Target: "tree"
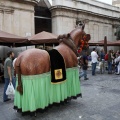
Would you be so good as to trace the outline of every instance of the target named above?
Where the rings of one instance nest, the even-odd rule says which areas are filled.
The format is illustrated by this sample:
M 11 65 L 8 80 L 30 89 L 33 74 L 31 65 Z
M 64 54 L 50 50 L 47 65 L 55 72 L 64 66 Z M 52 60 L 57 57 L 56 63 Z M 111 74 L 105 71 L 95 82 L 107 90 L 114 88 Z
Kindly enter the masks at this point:
M 115 34 L 116 38 L 116 40 L 120 40 L 120 25 L 119 25 L 116 30 Z

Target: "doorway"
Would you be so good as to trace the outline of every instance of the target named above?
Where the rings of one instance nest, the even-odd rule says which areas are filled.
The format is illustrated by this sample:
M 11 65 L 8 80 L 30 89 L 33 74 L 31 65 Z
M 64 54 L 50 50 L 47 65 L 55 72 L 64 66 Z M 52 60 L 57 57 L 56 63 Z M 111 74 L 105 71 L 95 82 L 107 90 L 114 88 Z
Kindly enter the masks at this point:
M 51 13 L 49 9 L 48 9 L 46 5 L 46 7 L 44 6 L 45 7 L 39 6 L 35 6 L 35 19 L 34 17 L 35 21 L 35 34 L 36 34 L 43 31 L 52 32 L 52 26 L 51 23 L 52 25 L 51 18 Z

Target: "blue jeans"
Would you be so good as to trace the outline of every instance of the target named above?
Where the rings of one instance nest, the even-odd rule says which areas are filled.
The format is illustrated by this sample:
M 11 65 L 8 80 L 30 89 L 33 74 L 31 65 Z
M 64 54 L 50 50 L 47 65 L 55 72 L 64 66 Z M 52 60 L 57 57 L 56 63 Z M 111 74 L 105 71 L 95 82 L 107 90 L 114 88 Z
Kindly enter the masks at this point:
M 97 62 L 93 63 L 92 64 L 92 75 L 95 75 L 95 73 Z
M 83 70 L 80 75 L 79 78 L 80 76 L 80 78 L 84 76 L 84 79 L 88 78 L 87 77 L 87 70 Z
M 5 79 L 4 90 L 3 97 L 3 101 L 4 101 L 8 99 L 8 95 L 6 95 L 6 91 L 8 86 L 10 82 L 10 79 L 8 78 L 3 78 Z M 12 83 L 14 88 L 15 88 L 16 80 L 15 78 L 12 78 Z
M 112 71 L 112 62 L 109 62 L 108 60 L 108 73 L 111 73 Z

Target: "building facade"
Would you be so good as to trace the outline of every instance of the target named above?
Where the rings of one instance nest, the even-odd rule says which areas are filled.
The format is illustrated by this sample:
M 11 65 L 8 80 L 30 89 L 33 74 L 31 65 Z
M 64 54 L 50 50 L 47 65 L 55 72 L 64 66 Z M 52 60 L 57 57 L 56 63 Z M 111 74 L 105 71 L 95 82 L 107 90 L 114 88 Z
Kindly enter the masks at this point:
M 33 0 L 0 0 L 0 30 L 1 30 L 11 33 L 22 36 L 33 35 L 35 30 L 34 25 L 34 5 L 37 4 L 37 1 Z
M 76 25 L 76 21 L 86 21 L 86 25 L 85 30 L 86 32 L 91 34 L 91 40 L 99 41 L 104 39 L 104 36 L 107 36 L 107 39 L 111 41 L 115 40 L 116 39 L 114 35 L 114 34 L 116 30 L 116 26 L 119 25 L 120 21 L 120 8 L 107 4 L 93 0 L 57 0 L 53 0 L 53 6 L 49 9 L 51 9 L 52 17 L 52 27 L 53 33 L 60 34 L 70 32 Z
M 112 0 L 112 5 L 115 6 L 120 7 L 120 0 Z
M 120 21 L 120 8 L 110 5 L 94 0 L 52 0 L 52 5 L 50 5 L 49 0 L 17 0 L 19 1 L 13 0 L 1 0 L 0 3 L 0 30 L 1 30 L 18 35 L 23 36 L 27 36 L 32 35 L 38 32 L 42 32 L 39 30 L 48 30 L 48 32 L 52 32 L 57 35 L 67 33 L 74 29 L 78 21 L 85 21 L 86 23 L 85 32 L 91 34 L 91 40 L 99 41 L 104 39 L 104 36 L 107 36 L 108 40 L 112 41 L 116 39 L 114 35 L 117 26 L 119 25 Z M 42 14 L 38 14 L 40 13 L 44 13 L 42 12 L 47 10 L 44 8 L 48 8 L 47 11 L 48 17 L 43 15 L 44 16 L 38 16 Z M 47 19 L 51 20 L 51 24 L 50 21 L 45 22 L 46 18 Z M 43 24 L 46 24 L 46 27 L 44 28 Z M 39 10 L 42 6 L 43 10 Z M 47 26 L 49 26 L 49 29 L 47 29 Z M 42 23 L 41 22 L 41 18 L 42 20 L 43 18 Z M 49 14 L 51 14 L 51 18 L 50 16 Z M 36 30 L 37 32 L 34 31 Z

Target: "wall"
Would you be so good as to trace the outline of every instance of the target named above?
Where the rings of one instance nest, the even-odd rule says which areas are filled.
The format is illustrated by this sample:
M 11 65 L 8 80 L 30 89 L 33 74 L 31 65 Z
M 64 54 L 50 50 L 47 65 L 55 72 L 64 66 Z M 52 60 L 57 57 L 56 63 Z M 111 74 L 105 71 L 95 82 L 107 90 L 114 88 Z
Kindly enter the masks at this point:
M 35 30 L 34 29 L 34 5 L 36 5 L 30 2 L 17 2 L 13 0 L 12 1 L 10 0 L 1 0 L 0 3 L 0 30 L 1 30 L 11 33 L 22 36 L 26 36 L 26 33 L 31 33 L 31 35 L 33 35 Z
M 27 33 L 33 35 L 34 35 L 35 30 L 34 25 L 34 6 L 36 2 L 32 1 L 31 3 L 31 0 L 27 0 L 27 3 L 26 0 L 23 0 L 23 2 L 15 2 L 18 0 L 0 0 L 0 30 L 4 30 L 3 31 L 11 33 L 17 35 L 25 37 Z M 14 51 L 15 55 L 16 58 L 18 53 L 18 52 L 22 52 L 22 51 L 26 50 L 26 47 L 13 48 L 11 48 L 4 46 L 0 46 L 0 58 L 8 57 L 7 56 L 7 52 L 11 50 Z M 34 48 L 34 46 L 30 46 L 28 47 L 27 48 L 27 49 Z

